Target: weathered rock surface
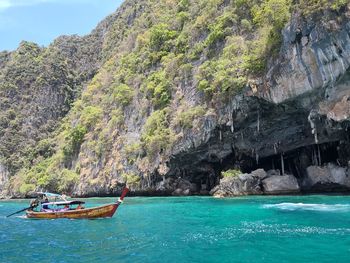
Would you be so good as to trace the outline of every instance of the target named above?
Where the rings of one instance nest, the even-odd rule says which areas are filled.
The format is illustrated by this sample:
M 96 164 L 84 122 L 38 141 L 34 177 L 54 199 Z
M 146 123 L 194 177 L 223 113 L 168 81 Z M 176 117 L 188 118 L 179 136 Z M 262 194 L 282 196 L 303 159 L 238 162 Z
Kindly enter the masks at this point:
M 216 197 L 225 197 L 245 195 L 272 194 L 294 194 L 300 192 L 300 188 L 297 179 L 292 175 L 277 175 L 278 171 L 270 170 L 268 174 L 262 169 L 258 169 L 249 174 L 243 174 L 238 176 L 232 177 L 226 177 L 220 180 L 220 184 L 215 187 L 210 193 L 212 195 Z
M 270 67 L 265 77 L 251 86 L 252 90 L 243 95 L 234 98 L 217 113 L 218 118 L 208 117 L 205 121 L 205 125 L 197 135 L 190 135 L 181 143 L 177 145 L 169 162 L 170 171 L 168 176 L 176 176 L 180 167 L 180 172 L 189 175 L 187 179 L 199 183 L 195 175 L 202 174 L 202 178 L 211 178 L 213 173 L 217 176 L 221 170 L 217 168 L 226 169 L 221 164 L 231 167 L 237 165 L 246 173 L 258 168 L 282 170 L 282 159 L 288 173 L 292 174 L 299 178 L 305 176 L 305 169 L 311 165 L 319 165 L 325 162 L 338 162 L 343 166 L 347 165 L 350 159 L 349 129 L 350 125 L 350 75 L 349 71 L 350 51 L 350 19 L 349 14 L 342 15 L 342 20 L 337 25 L 336 29 L 327 25 L 333 24 L 337 15 L 332 13 L 326 22 L 320 23 L 318 18 L 307 19 L 295 16 L 283 32 L 283 44 L 279 57 L 270 61 Z M 211 188 L 215 185 L 216 180 L 212 180 Z M 203 172 L 204 165 L 209 167 Z
M 5 168 L 5 167 L 0 164 L 0 198 L 4 197 L 1 195 L 3 190 L 4 190 L 4 186 L 8 183 L 9 177 L 9 173 Z
M 250 174 L 242 174 L 237 176 L 231 177 L 226 177 L 220 180 L 220 184 L 211 190 L 210 194 L 216 197 L 228 197 L 232 196 L 251 195 L 256 195 L 263 194 L 261 187 L 261 183 L 262 177 L 261 175 L 265 176 L 267 174 L 259 172 L 254 174 L 254 172 Z
M 297 179 L 292 175 L 286 175 L 282 176 L 278 175 L 273 175 L 273 176 L 266 178 L 262 181 L 262 186 L 264 194 L 287 194 L 298 193 L 300 192 L 300 188 Z
M 305 177 L 303 181 L 303 189 L 307 191 L 341 191 L 350 190 L 350 170 L 333 164 L 329 164 L 323 167 L 315 166 L 311 166 L 307 168 L 307 172 Z
M 164 180 L 160 182 L 159 182 L 156 188 L 156 191 L 161 192 L 165 194 L 177 196 L 184 196 L 191 195 L 197 193 L 198 193 L 196 185 L 192 183 L 187 180 L 180 178 L 176 179 L 170 178 L 168 178 Z

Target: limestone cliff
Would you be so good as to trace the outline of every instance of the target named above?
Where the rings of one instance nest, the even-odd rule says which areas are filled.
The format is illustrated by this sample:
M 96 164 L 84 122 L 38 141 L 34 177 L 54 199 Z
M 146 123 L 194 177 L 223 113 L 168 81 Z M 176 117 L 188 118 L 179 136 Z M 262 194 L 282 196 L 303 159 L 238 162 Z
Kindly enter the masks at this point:
M 198 187 L 205 182 L 207 191 L 217 183 L 217 179 L 221 170 L 236 167 L 248 173 L 257 168 L 273 169 L 277 168 L 287 173 L 291 173 L 300 180 L 307 176 L 306 168 L 311 165 L 321 165 L 328 162 L 333 162 L 343 166 L 349 166 L 350 85 L 349 81 L 350 29 L 349 10 L 340 15 L 329 12 L 323 13 L 324 17 L 320 19 L 320 14 L 306 18 L 296 13 L 283 31 L 283 43 L 278 56 L 269 60 L 267 74 L 263 77 L 251 80 L 243 95 L 234 97 L 223 107 L 219 109 L 215 119 L 207 119 L 200 132 L 190 138 L 191 142 L 184 143 L 180 151 L 172 156 L 169 162 L 171 176 L 181 176 L 197 183 Z

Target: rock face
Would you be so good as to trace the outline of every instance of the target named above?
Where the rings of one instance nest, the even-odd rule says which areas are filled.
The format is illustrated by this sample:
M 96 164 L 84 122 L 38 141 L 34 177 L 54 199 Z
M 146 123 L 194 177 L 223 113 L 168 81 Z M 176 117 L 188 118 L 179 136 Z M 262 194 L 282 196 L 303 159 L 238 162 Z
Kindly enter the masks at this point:
M 246 195 L 269 194 L 294 194 L 300 192 L 300 188 L 297 179 L 292 175 L 277 175 L 278 171 L 270 170 L 267 174 L 263 169 L 258 169 L 249 174 L 242 174 L 238 176 L 228 177 L 221 179 L 219 185 L 213 188 L 210 194 L 216 197 L 228 197 Z
M 303 181 L 303 189 L 307 191 L 313 191 L 317 192 L 324 191 L 343 191 L 350 190 L 350 173 L 349 169 L 337 166 L 333 164 L 329 164 L 322 167 L 315 166 L 311 166 L 307 168 L 307 172 L 306 176 Z
M 217 175 L 220 171 L 216 168 L 222 164 L 239 166 L 244 172 L 249 172 L 257 168 L 272 169 L 282 169 L 282 162 L 288 173 L 300 178 L 306 175 L 306 168 L 311 165 L 320 165 L 326 162 L 337 162 L 344 166 L 348 164 L 350 157 L 349 129 L 350 125 L 350 75 L 349 71 L 350 51 L 350 18 L 349 13 L 343 13 L 341 22 L 335 22 L 337 14 L 330 14 L 327 21 L 319 24 L 320 16 L 307 19 L 295 16 L 283 32 L 283 44 L 280 54 L 277 59 L 271 60 L 268 72 L 264 78 L 252 84 L 252 90 L 241 96 L 233 98 L 219 113 L 220 118 L 214 120 L 207 118 L 206 125 L 198 136 L 191 136 L 186 143 L 180 144 L 169 162 L 170 168 L 169 176 L 176 173 L 176 168 L 180 166 L 188 174 L 196 174 L 200 173 L 204 176 L 211 177 L 212 171 L 208 168 L 204 174 L 200 169 L 204 164 L 212 167 Z
M 324 24 L 318 23 L 312 19 L 307 20 L 299 17 L 295 17 L 283 32 L 284 40 L 280 58 L 278 60 L 276 65 L 272 66 L 267 76 L 270 88 L 267 91 L 266 98 L 276 103 L 280 103 L 311 91 L 327 89 L 327 93 L 334 94 L 332 85 L 341 77 L 345 75 L 349 66 L 350 51 L 348 30 L 350 29 L 350 24 L 347 17 L 342 23 L 337 24 L 337 28 L 331 29 L 331 25 L 336 18 L 333 14 Z
M 262 182 L 262 186 L 264 194 L 291 194 L 298 193 L 300 192 L 300 188 L 297 179 L 292 175 L 283 175 L 285 176 L 274 175 L 263 180 Z
M 220 180 L 220 184 L 212 189 L 210 192 L 210 194 L 216 197 L 227 197 L 247 195 L 258 195 L 263 193 L 260 186 L 261 181 L 260 177 L 249 174 L 242 174 L 235 177 L 227 177 Z
M 4 189 L 4 187 L 8 182 L 9 178 L 9 174 L 7 170 L 6 171 L 5 167 L 0 164 L 0 198 L 2 197 L 1 194 Z
M 157 192 L 161 192 L 165 194 L 177 196 L 185 196 L 198 193 L 196 185 L 188 181 L 181 178 L 176 179 L 170 178 L 168 178 L 157 184 L 156 190 Z
M 268 171 L 267 173 L 261 169 L 254 171 L 250 174 L 244 174 L 234 177 L 228 177 L 221 179 L 219 185 L 212 189 L 210 194 L 217 197 L 225 197 L 247 195 L 252 194 L 271 194 L 275 195 L 284 194 L 296 194 L 302 192 L 329 192 L 350 191 L 350 169 L 348 168 L 341 167 L 332 163 L 329 163 L 324 166 L 311 166 L 306 169 L 306 175 L 300 180 L 300 184 L 295 176 L 288 174 L 281 176 L 278 171 L 272 170 Z

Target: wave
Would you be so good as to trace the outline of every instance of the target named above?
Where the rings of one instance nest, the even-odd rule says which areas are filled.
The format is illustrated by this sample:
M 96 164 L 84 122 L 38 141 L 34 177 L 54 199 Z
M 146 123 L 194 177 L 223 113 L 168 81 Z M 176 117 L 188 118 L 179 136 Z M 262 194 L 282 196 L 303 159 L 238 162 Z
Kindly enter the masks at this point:
M 263 208 L 271 209 L 270 208 L 282 210 L 293 211 L 297 210 L 314 211 L 323 211 L 327 212 L 338 211 L 343 212 L 350 211 L 350 205 L 346 204 L 314 204 L 294 203 L 281 203 L 277 204 L 267 204 L 263 205 Z
M 15 216 L 16 218 L 27 219 L 29 219 L 25 216 L 27 215 L 21 215 L 19 216 Z

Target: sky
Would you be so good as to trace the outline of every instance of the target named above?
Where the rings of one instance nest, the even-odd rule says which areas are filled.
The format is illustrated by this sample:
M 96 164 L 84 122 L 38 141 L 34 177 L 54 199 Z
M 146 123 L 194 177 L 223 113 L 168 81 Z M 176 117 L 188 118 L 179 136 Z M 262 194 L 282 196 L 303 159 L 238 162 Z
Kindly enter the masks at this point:
M 73 34 L 84 35 L 92 31 L 100 21 L 108 15 L 114 12 L 120 5 L 124 1 L 120 0 L 0 0 L 0 51 L 5 50 L 15 50 L 22 40 L 31 41 L 43 46 L 47 46 L 56 38 L 61 35 L 69 35 Z

